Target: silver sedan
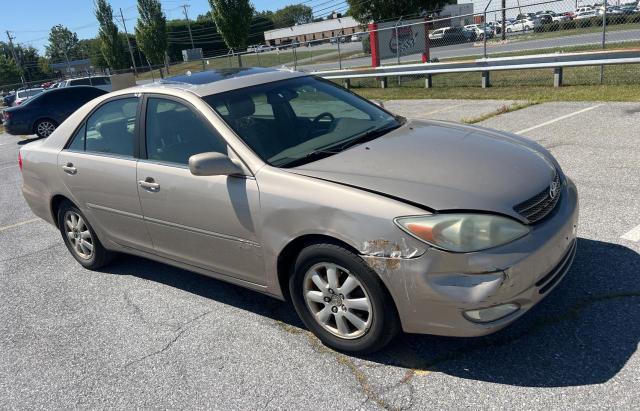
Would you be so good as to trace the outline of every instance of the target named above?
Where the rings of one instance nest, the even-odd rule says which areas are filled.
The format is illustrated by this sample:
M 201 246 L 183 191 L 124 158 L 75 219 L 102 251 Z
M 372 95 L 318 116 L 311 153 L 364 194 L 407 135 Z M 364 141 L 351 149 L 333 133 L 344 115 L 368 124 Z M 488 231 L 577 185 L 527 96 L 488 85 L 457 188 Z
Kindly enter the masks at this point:
M 574 255 L 578 208 L 577 189 L 552 156 L 540 146 L 519 136 L 465 125 L 404 119 L 330 82 L 300 73 L 263 69 L 230 69 L 178 76 L 150 86 L 122 90 L 95 99 L 78 110 L 47 139 L 25 145 L 20 152 L 24 196 L 34 213 L 58 228 L 73 258 L 92 271 L 106 265 L 119 253 L 134 254 L 207 275 L 283 299 L 291 299 L 304 324 L 327 345 L 346 352 L 370 352 L 385 346 L 398 331 L 455 336 L 477 336 L 497 331 L 517 319 L 550 292 L 568 271 Z

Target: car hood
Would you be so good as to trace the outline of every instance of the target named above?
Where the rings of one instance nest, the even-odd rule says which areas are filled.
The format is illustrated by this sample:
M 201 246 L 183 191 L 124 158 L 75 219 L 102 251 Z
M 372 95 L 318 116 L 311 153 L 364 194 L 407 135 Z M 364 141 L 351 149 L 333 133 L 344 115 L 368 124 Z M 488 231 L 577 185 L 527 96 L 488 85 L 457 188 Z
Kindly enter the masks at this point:
M 401 127 L 377 139 L 354 147 L 332 156 L 287 170 L 290 172 L 343 184 L 386 195 L 436 211 L 445 210 L 474 210 L 500 213 L 526 221 L 513 210 L 514 206 L 540 193 L 549 186 L 559 168 L 558 164 L 546 150 L 534 142 L 518 136 L 473 126 L 437 121 L 409 121 Z

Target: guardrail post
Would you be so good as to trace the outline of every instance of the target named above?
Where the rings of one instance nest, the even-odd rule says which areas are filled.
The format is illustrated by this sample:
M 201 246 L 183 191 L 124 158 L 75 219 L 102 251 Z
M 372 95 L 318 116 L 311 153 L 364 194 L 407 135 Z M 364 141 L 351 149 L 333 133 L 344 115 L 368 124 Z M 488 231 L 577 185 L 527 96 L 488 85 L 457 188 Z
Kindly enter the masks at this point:
M 380 87 L 384 89 L 385 89 L 389 86 L 388 85 L 387 77 L 381 77 L 380 80 Z
M 372 67 L 376 67 L 380 66 L 379 46 L 378 41 L 377 23 L 369 23 L 368 27 L 370 39 L 370 49 L 372 61 Z
M 490 81 L 490 72 L 488 71 L 482 71 L 482 88 L 487 88 L 491 86 Z
M 554 87 L 562 87 L 563 83 L 563 71 L 562 67 L 557 67 L 555 68 L 554 69 Z
M 425 80 L 425 88 L 433 88 L 432 74 L 427 74 Z
M 350 87 L 350 79 L 346 78 L 348 79 L 344 79 L 343 83 L 343 87 L 347 89 L 351 88 Z

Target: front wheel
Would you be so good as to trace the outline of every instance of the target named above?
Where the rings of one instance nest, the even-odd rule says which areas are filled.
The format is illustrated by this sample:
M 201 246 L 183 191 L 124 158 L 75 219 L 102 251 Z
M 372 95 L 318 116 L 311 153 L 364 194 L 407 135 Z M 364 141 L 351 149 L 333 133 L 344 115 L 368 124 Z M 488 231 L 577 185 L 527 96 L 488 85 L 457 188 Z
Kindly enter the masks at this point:
M 303 249 L 296 259 L 293 274 L 290 278 L 290 292 L 295 309 L 304 323 L 324 344 L 340 351 L 363 354 L 379 350 L 387 344 L 399 331 L 399 323 L 393 302 L 382 282 L 374 271 L 358 256 L 342 247 L 331 244 L 316 244 Z

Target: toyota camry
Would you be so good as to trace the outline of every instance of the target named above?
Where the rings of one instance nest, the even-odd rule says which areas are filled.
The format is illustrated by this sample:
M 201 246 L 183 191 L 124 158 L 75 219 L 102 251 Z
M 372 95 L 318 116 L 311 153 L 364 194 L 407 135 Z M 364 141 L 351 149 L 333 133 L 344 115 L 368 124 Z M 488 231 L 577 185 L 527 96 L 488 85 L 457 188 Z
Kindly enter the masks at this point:
M 538 144 L 517 135 L 462 124 L 405 119 L 326 80 L 302 73 L 267 69 L 227 69 L 177 76 L 154 84 L 117 91 L 92 100 L 69 117 L 48 138 L 25 145 L 20 152 L 24 197 L 35 214 L 57 227 L 71 255 L 85 268 L 95 270 L 107 265 L 118 253 L 134 254 L 193 271 L 292 302 L 303 323 L 325 344 L 341 351 L 365 353 L 380 349 L 400 331 L 462 337 L 487 335 L 513 322 L 546 296 L 567 273 L 575 253 L 578 206 L 577 189 L 550 153 Z

